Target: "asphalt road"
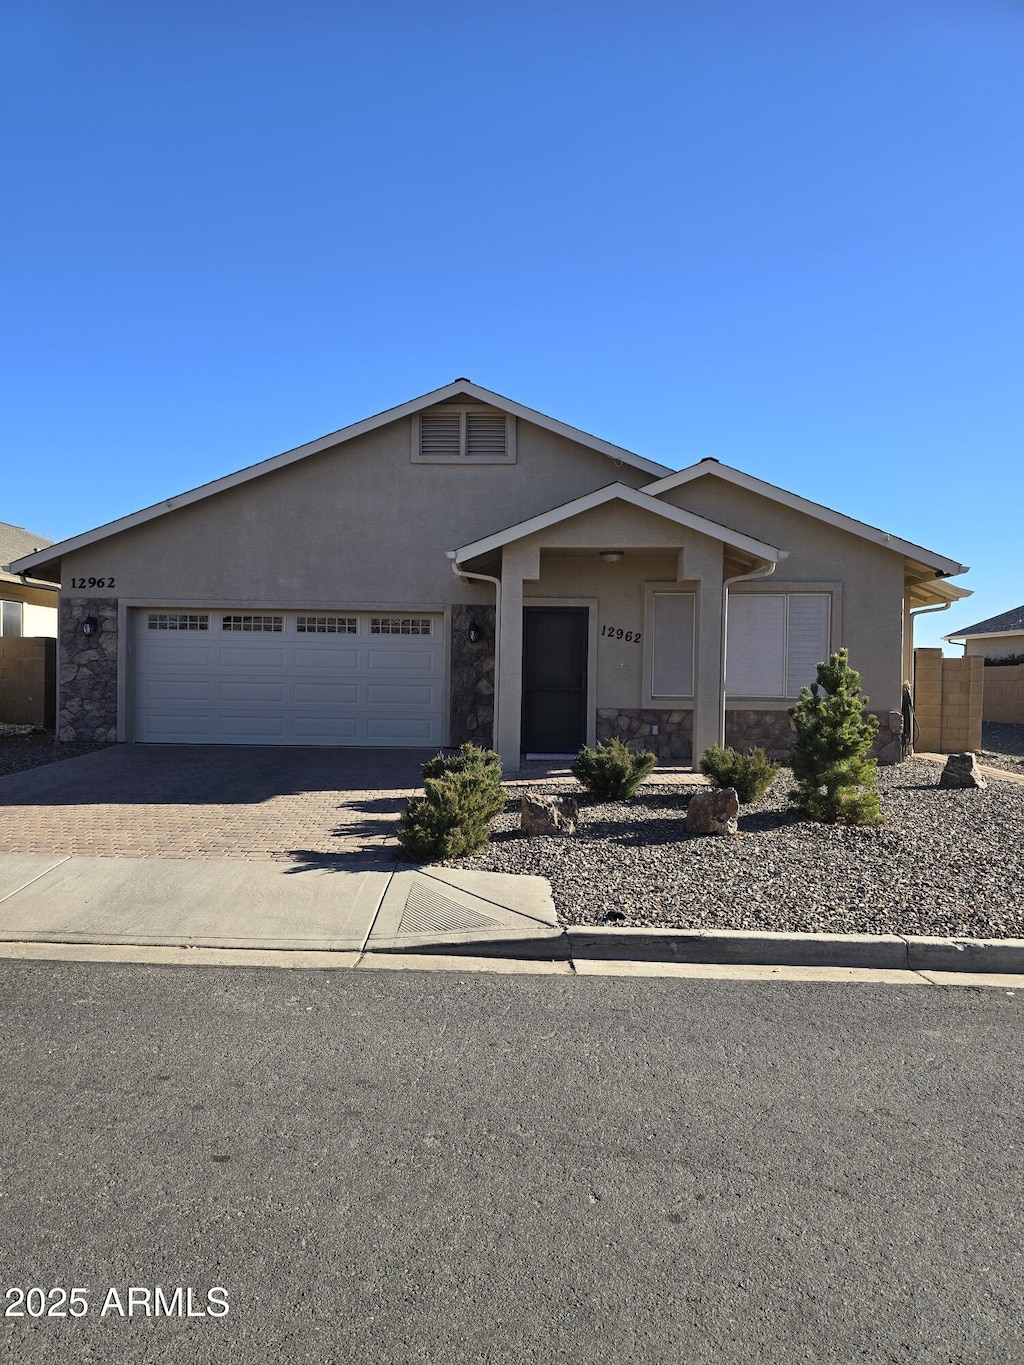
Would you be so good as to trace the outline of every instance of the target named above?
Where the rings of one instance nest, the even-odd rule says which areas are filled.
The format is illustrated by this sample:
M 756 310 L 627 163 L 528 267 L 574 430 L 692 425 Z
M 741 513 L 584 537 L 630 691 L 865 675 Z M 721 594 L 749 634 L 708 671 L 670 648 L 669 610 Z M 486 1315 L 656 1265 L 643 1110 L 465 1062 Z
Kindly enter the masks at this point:
M 83 1288 L 84 1316 L 4 1319 L 4 1359 L 14 1362 L 432 1362 L 1018 1362 L 1024 1359 L 1021 1155 L 1023 996 L 994 990 L 367 972 L 315 972 L 49 964 L 0 961 L 0 1264 L 4 1287 Z M 193 1287 L 193 1311 L 208 1307 L 211 1286 L 227 1290 L 228 1314 L 186 1317 L 121 1316 L 107 1292 L 159 1287 L 174 1310 L 173 1289 Z

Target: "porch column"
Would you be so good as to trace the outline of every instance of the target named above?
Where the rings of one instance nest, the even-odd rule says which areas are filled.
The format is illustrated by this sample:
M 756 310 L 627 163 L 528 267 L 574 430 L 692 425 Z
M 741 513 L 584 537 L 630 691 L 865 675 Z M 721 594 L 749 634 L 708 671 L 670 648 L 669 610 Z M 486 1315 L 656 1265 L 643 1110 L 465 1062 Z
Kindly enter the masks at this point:
M 518 770 L 521 760 L 522 664 L 523 636 L 523 579 L 537 579 L 539 575 L 539 549 L 516 544 L 504 547 L 501 567 L 502 601 L 500 626 L 499 673 L 496 683 L 498 702 L 497 750 L 506 770 Z
M 688 538 L 683 557 L 686 578 L 699 580 L 697 647 L 695 671 L 692 760 L 695 769 L 706 748 L 719 742 L 719 718 L 724 681 L 721 675 L 723 553 L 722 544 L 702 535 Z

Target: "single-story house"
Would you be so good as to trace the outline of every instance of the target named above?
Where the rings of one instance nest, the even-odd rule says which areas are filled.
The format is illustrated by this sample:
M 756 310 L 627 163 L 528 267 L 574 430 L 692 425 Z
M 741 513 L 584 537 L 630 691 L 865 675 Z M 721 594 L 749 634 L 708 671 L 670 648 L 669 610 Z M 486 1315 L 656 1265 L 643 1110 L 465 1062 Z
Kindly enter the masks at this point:
M 0 522 L 0 637 L 56 637 L 58 632 L 58 593 L 56 587 L 45 584 L 30 584 L 20 575 L 4 567 L 14 560 L 51 545 L 51 541 L 16 525 Z
M 945 641 L 964 645 L 964 657 L 981 656 L 994 659 L 1024 656 L 1024 604 L 1005 612 L 944 636 Z
M 222 479 L 23 557 L 11 567 L 61 585 L 59 735 L 63 739 L 205 744 L 403 746 L 492 743 L 510 768 L 525 754 L 571 754 L 581 745 L 619 735 L 683 763 L 718 741 L 785 749 L 791 731 L 787 710 L 830 650 L 846 645 L 882 723 L 877 749 L 884 762 L 898 759 L 902 686 L 912 667 L 913 612 L 968 594 L 948 582 L 964 565 L 707 458 L 677 472 L 462 379 Z

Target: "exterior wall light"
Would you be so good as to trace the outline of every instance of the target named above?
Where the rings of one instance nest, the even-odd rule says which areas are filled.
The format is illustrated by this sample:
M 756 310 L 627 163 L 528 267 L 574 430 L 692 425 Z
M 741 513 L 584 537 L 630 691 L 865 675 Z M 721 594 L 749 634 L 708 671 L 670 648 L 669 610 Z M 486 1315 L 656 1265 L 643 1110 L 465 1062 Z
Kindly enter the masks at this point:
M 600 552 L 601 559 L 607 563 L 615 563 L 619 561 L 623 558 L 625 552 L 621 550 L 607 550 Z
M 85 636 L 90 637 L 98 632 L 99 628 L 99 623 L 96 617 L 90 616 L 83 621 L 82 625 L 82 629 Z
M 481 631 L 479 626 L 475 620 L 471 620 L 468 629 L 468 639 L 471 644 L 475 644 L 481 639 Z

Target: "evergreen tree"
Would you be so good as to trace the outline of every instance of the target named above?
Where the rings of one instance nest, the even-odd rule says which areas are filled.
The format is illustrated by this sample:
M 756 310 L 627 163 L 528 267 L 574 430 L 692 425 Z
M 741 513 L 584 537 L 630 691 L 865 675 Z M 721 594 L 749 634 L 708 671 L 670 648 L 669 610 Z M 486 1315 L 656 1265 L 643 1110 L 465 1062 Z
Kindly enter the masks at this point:
M 877 825 L 884 821 L 874 787 L 877 775 L 876 761 L 865 757 L 879 729 L 878 717 L 863 714 L 869 698 L 860 694 L 861 674 L 849 666 L 847 649 L 840 649 L 825 663 L 817 664 L 817 682 L 801 689 L 799 703 L 789 710 L 797 731 L 791 766 L 798 785 L 789 793 L 791 804 L 800 812 L 817 821 L 858 825 Z

